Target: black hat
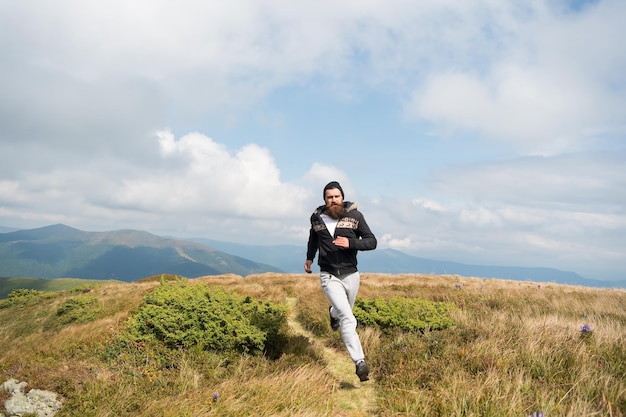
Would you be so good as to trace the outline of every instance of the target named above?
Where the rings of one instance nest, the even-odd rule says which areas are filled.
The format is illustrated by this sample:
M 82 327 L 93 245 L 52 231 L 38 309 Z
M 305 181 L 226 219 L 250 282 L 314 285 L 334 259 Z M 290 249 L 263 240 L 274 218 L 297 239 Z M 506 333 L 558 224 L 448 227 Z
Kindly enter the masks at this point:
M 325 201 L 325 194 L 326 190 L 333 189 L 337 189 L 341 192 L 342 198 L 345 198 L 343 189 L 342 188 L 340 184 L 336 181 L 331 181 L 324 187 L 323 194 L 323 198 Z

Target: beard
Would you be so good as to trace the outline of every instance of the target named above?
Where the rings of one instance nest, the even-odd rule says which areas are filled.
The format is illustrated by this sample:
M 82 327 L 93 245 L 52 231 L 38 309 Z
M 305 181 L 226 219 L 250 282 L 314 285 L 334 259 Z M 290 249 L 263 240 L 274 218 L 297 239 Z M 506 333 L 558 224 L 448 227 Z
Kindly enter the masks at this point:
M 324 213 L 325 214 L 334 219 L 338 219 L 344 216 L 345 214 L 345 210 L 343 205 L 330 205 L 332 206 L 328 206 Z

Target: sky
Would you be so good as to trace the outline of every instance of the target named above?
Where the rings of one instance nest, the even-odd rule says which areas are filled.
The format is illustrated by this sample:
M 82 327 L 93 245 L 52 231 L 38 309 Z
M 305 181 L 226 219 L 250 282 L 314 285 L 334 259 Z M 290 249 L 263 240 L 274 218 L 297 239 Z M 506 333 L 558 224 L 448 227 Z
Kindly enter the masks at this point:
M 29 229 L 60 223 L 86 231 L 131 229 L 180 238 L 206 238 L 253 245 L 302 245 L 304 262 L 310 214 L 322 202 L 323 185 L 335 179 L 343 185 L 346 199 L 357 203 L 382 248 L 392 248 L 418 257 L 477 264 L 558 268 L 601 280 L 625 279 L 626 263 L 626 31 L 626 3 L 622 0 L 421 0 L 297 1 L 114 0 L 0 1 L 0 227 Z

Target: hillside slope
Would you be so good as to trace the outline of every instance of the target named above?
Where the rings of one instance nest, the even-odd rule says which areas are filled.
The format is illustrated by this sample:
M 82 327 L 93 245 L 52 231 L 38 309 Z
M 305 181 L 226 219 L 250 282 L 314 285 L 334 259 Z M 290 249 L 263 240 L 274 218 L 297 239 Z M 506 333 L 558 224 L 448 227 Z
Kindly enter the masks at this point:
M 155 339 L 137 340 L 129 337 L 128 327 L 147 300 L 158 301 L 153 294 L 170 285 L 170 281 L 146 280 L 130 283 L 96 281 L 91 287 L 56 293 L 28 293 L 19 298 L 0 301 L 0 384 L 12 378 L 27 382 L 29 388 L 57 392 L 64 406 L 55 417 L 254 416 L 322 416 L 326 417 L 457 416 L 480 415 L 516 417 L 542 413 L 547 416 L 626 416 L 626 346 L 625 291 L 597 289 L 549 284 L 538 287 L 532 283 L 452 276 L 363 274 L 359 299 L 375 301 L 380 308 L 402 299 L 407 305 L 456 306 L 451 312 L 456 325 L 445 329 L 412 331 L 360 324 L 358 330 L 371 370 L 371 381 L 360 383 L 339 334 L 329 327 L 327 302 L 315 275 L 264 274 L 252 276 L 210 276 L 181 281 L 196 294 L 205 291 L 218 295 L 220 291 L 234 292 L 245 302 L 284 306 L 288 321 L 281 355 L 271 357 L 208 349 L 201 340 L 190 346 L 166 346 Z M 169 308 L 186 315 L 199 312 L 186 310 L 184 303 L 166 303 Z M 4 412 L 2 405 L 11 394 L 0 392 L 0 413 Z M 216 329 L 227 324 L 215 319 Z
M 268 272 L 280 272 L 278 268 L 263 264 L 225 253 L 198 243 L 161 237 L 142 231 L 126 230 L 103 232 L 86 232 L 60 224 L 36 229 L 23 230 L 0 234 L 0 276 L 22 276 L 44 278 L 75 277 L 93 279 L 111 279 L 131 282 L 149 276 L 160 274 L 174 274 L 190 277 L 231 273 L 245 276 L 250 274 Z

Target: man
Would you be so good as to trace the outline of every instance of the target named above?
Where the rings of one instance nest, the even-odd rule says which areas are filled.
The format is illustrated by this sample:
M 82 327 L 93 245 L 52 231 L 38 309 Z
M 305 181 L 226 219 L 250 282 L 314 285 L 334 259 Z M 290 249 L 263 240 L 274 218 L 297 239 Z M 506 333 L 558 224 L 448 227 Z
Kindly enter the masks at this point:
M 319 251 L 318 260 L 321 286 L 331 305 L 329 309 L 330 323 L 333 330 L 341 330 L 342 339 L 356 367 L 356 373 L 361 381 L 369 381 L 369 368 L 364 360 L 364 353 L 356 330 L 357 322 L 352 311 L 360 284 L 360 277 L 357 267 L 357 250 L 374 250 L 378 242 L 366 222 L 362 213 L 358 211 L 356 203 L 344 202 L 344 193 L 339 183 L 333 180 L 324 187 L 323 194 L 325 204 L 317 208 L 311 216 L 311 226 L 307 248 L 307 255 L 303 270 L 311 274 L 311 266 L 317 252 Z

